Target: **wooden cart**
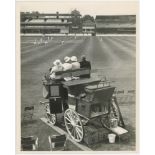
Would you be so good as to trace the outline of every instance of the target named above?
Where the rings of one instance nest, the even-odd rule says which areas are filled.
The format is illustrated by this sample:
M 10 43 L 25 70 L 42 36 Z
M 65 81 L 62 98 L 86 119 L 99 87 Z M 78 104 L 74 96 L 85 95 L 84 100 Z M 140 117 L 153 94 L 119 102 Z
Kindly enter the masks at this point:
M 64 121 L 68 134 L 77 142 L 81 142 L 84 137 L 84 128 L 83 126 L 88 124 L 89 122 L 93 122 L 94 118 L 98 118 L 103 126 L 110 129 L 110 122 L 111 118 L 117 118 L 119 126 L 124 126 L 124 124 L 122 116 L 114 94 L 115 87 L 111 86 L 109 81 L 100 79 L 96 77 L 90 77 L 90 69 L 79 69 L 77 70 L 61 72 L 57 72 L 55 80 L 47 80 L 47 77 L 43 82 L 43 94 L 44 98 L 48 99 L 49 104 L 48 104 L 46 112 L 48 118 L 50 122 L 54 125 L 57 123 L 57 119 L 56 115 L 60 113 L 64 113 Z M 63 80 L 67 77 L 68 81 Z

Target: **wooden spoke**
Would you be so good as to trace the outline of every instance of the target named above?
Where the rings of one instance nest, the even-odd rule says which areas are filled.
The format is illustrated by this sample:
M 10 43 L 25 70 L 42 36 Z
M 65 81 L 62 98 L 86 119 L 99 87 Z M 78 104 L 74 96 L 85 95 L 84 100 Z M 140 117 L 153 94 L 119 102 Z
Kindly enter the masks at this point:
M 64 114 L 64 119 L 66 128 L 68 133 L 71 137 L 73 139 L 77 142 L 81 142 L 83 138 L 83 126 L 79 116 L 78 115 L 75 111 L 71 109 L 67 109 Z
M 74 125 L 78 128 L 81 128 L 82 130 L 82 126 L 78 125 Z
M 70 122 L 72 121 L 66 117 L 65 118 L 66 120 Z
M 75 129 L 82 135 L 84 133 L 78 128 Z
M 76 135 L 75 128 L 73 128 L 74 137 L 76 138 Z
M 80 136 L 78 132 L 77 133 L 77 137 L 79 140 L 81 136 Z
M 72 114 L 67 113 L 67 117 L 71 120 L 70 121 L 73 119 L 71 115 Z
M 76 128 L 75 129 L 77 139 L 80 139 L 81 137 L 81 136 Z

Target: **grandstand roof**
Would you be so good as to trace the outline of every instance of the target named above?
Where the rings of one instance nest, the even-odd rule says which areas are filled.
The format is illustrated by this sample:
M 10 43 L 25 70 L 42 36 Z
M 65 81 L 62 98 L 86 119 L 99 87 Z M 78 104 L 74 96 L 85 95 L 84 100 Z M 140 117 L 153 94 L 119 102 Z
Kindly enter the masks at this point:
M 61 16 L 74 16 L 74 14 L 64 13 L 37 13 L 39 14 L 31 13 L 25 13 L 22 15 L 27 16 L 36 16 L 34 15 L 41 16 L 58 16 L 56 15 Z M 78 15 L 76 16 L 80 16 L 82 15 Z
M 62 16 L 73 16 L 75 14 L 62 13 L 57 13 L 59 14 L 55 13 L 40 13 L 39 16 L 53 16 L 57 15 Z M 78 15 L 76 16 L 80 16 L 82 15 Z
M 53 22 L 55 23 L 49 22 L 21 22 L 21 25 L 26 25 L 24 26 L 29 25 L 45 25 L 43 26 L 50 25 L 69 25 L 73 23 L 71 22 L 61 22 L 63 23 L 57 22 L 59 23 Z

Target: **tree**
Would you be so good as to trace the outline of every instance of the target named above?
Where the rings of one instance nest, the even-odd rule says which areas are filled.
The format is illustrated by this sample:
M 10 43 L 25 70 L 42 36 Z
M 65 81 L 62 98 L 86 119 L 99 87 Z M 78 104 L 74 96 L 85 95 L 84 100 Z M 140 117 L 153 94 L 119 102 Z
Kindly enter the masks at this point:
M 32 11 L 32 13 L 31 13 L 34 18 L 38 18 L 39 16 L 39 12 L 37 11 Z
M 80 27 L 81 25 L 81 17 L 80 19 L 81 15 L 80 12 L 78 10 L 74 9 L 75 10 L 71 11 L 71 15 L 72 15 L 71 21 L 73 26 L 77 26 Z
M 71 13 L 73 16 L 77 16 L 81 15 L 79 11 L 75 9 L 71 11 Z
M 84 22 L 88 20 L 92 21 L 93 23 L 95 21 L 93 16 L 88 15 L 84 15 L 82 19 L 82 22 Z
M 81 15 L 79 11 L 75 9 L 71 11 L 71 16 L 72 28 L 71 28 L 73 33 L 77 33 L 81 30 L 82 24 L 81 19 Z

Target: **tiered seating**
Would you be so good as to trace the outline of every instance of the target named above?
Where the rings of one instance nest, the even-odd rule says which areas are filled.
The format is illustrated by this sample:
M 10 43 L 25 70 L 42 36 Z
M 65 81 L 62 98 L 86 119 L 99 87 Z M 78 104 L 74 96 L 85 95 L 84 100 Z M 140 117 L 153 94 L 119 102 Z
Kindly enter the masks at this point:
M 98 28 L 123 28 L 136 27 L 136 24 L 134 23 L 113 23 L 115 22 L 107 23 L 102 22 L 104 23 L 100 22 L 96 22 L 97 29 Z

